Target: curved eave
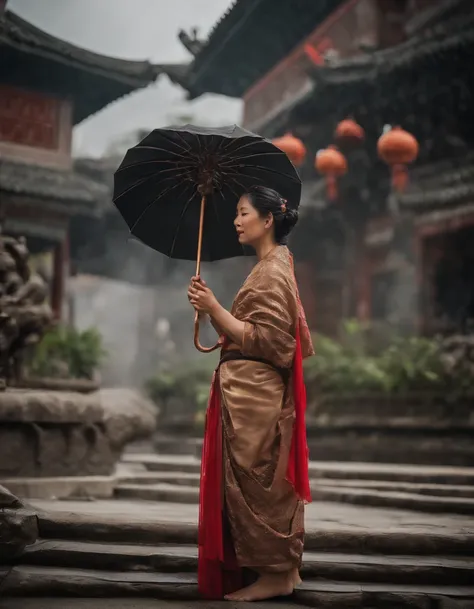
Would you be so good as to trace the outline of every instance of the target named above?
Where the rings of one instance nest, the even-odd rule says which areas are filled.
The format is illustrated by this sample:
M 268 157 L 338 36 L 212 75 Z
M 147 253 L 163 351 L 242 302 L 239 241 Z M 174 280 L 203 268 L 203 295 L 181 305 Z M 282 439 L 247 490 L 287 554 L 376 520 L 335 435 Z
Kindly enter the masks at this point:
M 191 65 L 185 87 L 188 91 L 191 99 L 207 93 L 213 93 L 238 98 L 243 96 L 246 91 L 284 58 L 321 23 L 346 0 L 304 0 L 298 3 L 282 3 L 280 10 L 275 10 L 275 0 L 237 0 L 212 31 L 204 46 Z
M 152 83 L 162 74 L 167 74 L 172 81 L 179 83 L 186 73 L 188 66 L 153 64 L 147 61 L 131 61 L 106 56 L 91 52 L 49 35 L 7 10 L 0 22 L 0 66 L 2 82 L 19 86 L 25 85 L 58 97 L 72 99 L 74 108 L 73 122 L 76 124 L 118 99 L 138 89 L 146 87 Z

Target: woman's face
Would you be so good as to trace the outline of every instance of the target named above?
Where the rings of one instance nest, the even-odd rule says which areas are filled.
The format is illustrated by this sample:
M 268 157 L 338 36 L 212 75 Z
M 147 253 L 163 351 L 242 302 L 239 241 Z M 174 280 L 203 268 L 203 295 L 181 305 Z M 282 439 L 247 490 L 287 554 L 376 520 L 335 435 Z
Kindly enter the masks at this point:
M 262 218 L 246 196 L 242 196 L 237 206 L 237 214 L 234 223 L 238 236 L 239 242 L 244 245 L 253 245 L 262 239 L 268 232 L 272 224 L 272 218 L 271 214 L 266 218 Z

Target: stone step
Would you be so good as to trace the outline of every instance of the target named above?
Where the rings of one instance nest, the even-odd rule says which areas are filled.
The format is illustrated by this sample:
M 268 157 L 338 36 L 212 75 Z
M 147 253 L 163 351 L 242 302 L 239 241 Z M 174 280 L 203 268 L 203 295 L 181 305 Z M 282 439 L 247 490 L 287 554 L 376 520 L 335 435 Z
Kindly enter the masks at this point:
M 75 540 L 125 544 L 136 543 L 149 545 L 170 543 L 175 544 L 188 544 L 193 545 L 197 543 L 197 527 L 194 523 L 162 521 L 145 517 L 141 518 L 130 514 L 129 516 L 112 514 L 112 509 L 109 514 L 82 513 L 63 511 L 37 512 L 39 536 L 43 539 Z
M 457 485 L 388 481 L 380 480 L 352 479 L 338 479 L 334 486 L 348 488 L 361 488 L 373 490 L 416 493 L 422 495 L 436 496 L 474 498 L 474 486 L 466 485 Z M 124 466 L 119 472 L 116 479 L 120 485 L 153 485 L 164 483 L 178 486 L 199 487 L 200 474 L 191 472 L 176 472 L 134 471 Z M 312 478 L 311 481 L 314 487 L 327 486 L 330 479 L 326 478 Z
M 330 480 L 327 478 L 312 478 L 311 483 L 314 488 L 318 488 L 318 486 L 326 486 L 330 485 L 339 488 L 349 488 L 396 492 L 405 492 L 437 497 L 446 497 L 453 498 L 457 497 L 464 498 L 474 498 L 474 486 L 466 485 L 454 485 L 442 484 L 422 483 L 370 480 L 357 480 L 347 479 Z
M 155 450 L 158 454 L 169 455 L 200 457 L 202 450 L 203 440 L 201 439 L 175 436 L 156 436 L 154 443 Z
M 199 500 L 199 488 L 196 486 L 188 486 L 165 483 L 159 484 L 120 484 L 115 487 L 115 495 L 117 498 L 130 499 L 138 499 L 150 501 L 165 501 L 175 503 L 197 503 Z
M 419 584 L 467 585 L 472 583 L 474 575 L 474 565 L 471 557 L 440 557 L 367 555 L 309 551 L 304 554 L 302 573 L 304 578 L 319 578 L 350 581 Z M 75 541 L 42 540 L 25 549 L 19 563 L 29 565 L 112 571 L 158 571 L 164 573 L 180 573 L 197 572 L 197 546 L 177 546 L 167 545 L 156 547 L 141 545 L 81 542 Z
M 367 506 L 396 508 L 435 513 L 474 514 L 474 498 L 444 497 L 437 497 L 405 492 L 380 491 L 361 488 L 346 488 L 339 486 L 325 486 L 312 484 L 311 488 L 313 500 L 338 501 Z
M 66 598 L 62 597 L 20 598 L 11 597 L 2 599 L 1 604 L 1 609 L 229 609 L 233 606 L 227 601 L 209 601 L 195 600 L 191 601 L 161 600 L 157 607 L 157 600 L 152 598 L 99 598 L 95 599 L 87 598 Z M 274 602 L 269 601 L 248 603 L 239 603 L 238 609 L 295 609 L 296 605 L 291 599 L 285 602 L 278 600 Z
M 197 457 L 188 455 L 169 455 L 147 454 L 123 454 L 121 463 L 129 465 L 143 465 L 148 471 L 185 472 L 199 473 L 201 466 L 200 461 Z
M 185 573 L 120 572 L 28 566 L 15 566 L 3 581 L 2 588 L 2 598 L 14 597 L 51 596 L 96 598 L 113 597 L 149 597 L 160 599 L 189 601 L 198 599 L 196 576 Z M 417 585 L 380 583 L 353 583 L 342 581 L 306 580 L 295 592 L 292 597 L 295 602 L 317 607 L 357 608 L 390 606 L 398 608 L 440 606 L 442 601 L 449 602 L 449 607 L 462 607 L 462 603 L 474 601 L 474 586 Z
M 17 496 L 24 498 L 47 499 L 62 499 L 76 497 L 113 498 L 116 477 L 112 476 L 68 476 L 46 477 L 36 477 L 32 478 L 26 477 L 9 478 L 0 480 L 0 484 L 4 486 Z
M 418 519 L 415 512 L 381 510 L 329 503 L 316 503 L 307 507 L 305 546 L 308 551 L 342 553 L 433 556 L 437 555 L 474 556 L 474 532 L 470 526 L 471 520 L 463 516 L 423 515 Z M 176 504 L 144 502 L 98 501 L 80 507 L 77 502 L 67 502 L 63 510 L 51 508 L 47 511 L 39 506 L 51 505 L 58 506 L 53 502 L 36 502 L 39 537 L 43 539 L 74 540 L 106 543 L 158 545 L 162 544 L 185 545 L 197 545 L 197 506 L 186 504 Z
M 199 487 L 200 479 L 200 474 L 191 472 L 174 472 L 170 471 L 156 472 L 153 471 L 137 472 L 121 470 L 118 474 L 116 479 L 119 484 L 124 485 L 132 485 L 141 484 L 139 485 L 166 483 L 181 486 Z
M 394 481 L 399 481 L 417 483 L 426 483 L 460 485 L 474 485 L 474 468 L 446 466 L 434 466 L 399 464 L 392 464 L 357 462 L 320 462 L 312 461 L 309 465 L 310 477 L 315 478 L 346 479 L 363 480 Z
M 396 481 L 431 484 L 468 485 L 474 486 L 474 468 L 394 464 L 312 461 L 309 465 L 310 477 L 315 478 L 346 479 L 384 481 Z M 122 460 L 124 464 L 141 465 L 150 471 L 167 472 L 189 472 L 200 473 L 200 460 L 195 457 L 183 455 L 129 454 L 125 454 Z
M 449 497 L 403 492 L 374 490 L 363 486 L 356 488 L 342 485 L 334 486 L 327 485 L 327 481 L 312 482 L 311 488 L 314 500 L 338 501 L 370 506 L 385 507 L 391 507 L 429 512 L 449 512 L 461 514 L 474 514 L 474 498 Z M 119 484 L 115 490 L 115 496 L 124 499 L 137 499 L 149 501 L 163 501 L 175 503 L 197 503 L 199 499 L 199 488 L 195 486 L 189 486 L 166 483 L 158 484 Z

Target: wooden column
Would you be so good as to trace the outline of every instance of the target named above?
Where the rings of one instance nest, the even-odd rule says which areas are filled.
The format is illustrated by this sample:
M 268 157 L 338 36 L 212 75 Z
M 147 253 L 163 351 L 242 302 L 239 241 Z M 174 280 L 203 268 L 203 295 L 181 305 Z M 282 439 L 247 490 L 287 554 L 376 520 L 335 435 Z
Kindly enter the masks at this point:
M 55 319 L 58 321 L 62 321 L 63 306 L 66 288 L 66 280 L 68 276 L 69 262 L 69 238 L 67 234 L 63 241 L 57 245 L 54 252 L 53 267 L 53 276 L 52 285 L 51 304 Z

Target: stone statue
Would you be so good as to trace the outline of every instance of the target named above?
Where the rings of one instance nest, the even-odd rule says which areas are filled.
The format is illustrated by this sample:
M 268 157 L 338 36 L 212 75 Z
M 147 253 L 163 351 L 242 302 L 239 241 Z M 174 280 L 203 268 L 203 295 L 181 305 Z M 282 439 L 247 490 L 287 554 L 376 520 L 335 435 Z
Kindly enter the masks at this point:
M 38 343 L 47 329 L 52 325 L 52 312 L 48 302 L 48 292 L 47 285 L 39 275 L 31 272 L 28 264 L 29 254 L 25 238 L 16 239 L 8 236 L 0 235 L 0 380 L 0 388 L 5 387 L 5 383 L 13 380 L 20 381 L 23 371 L 23 360 L 26 349 L 30 346 Z

